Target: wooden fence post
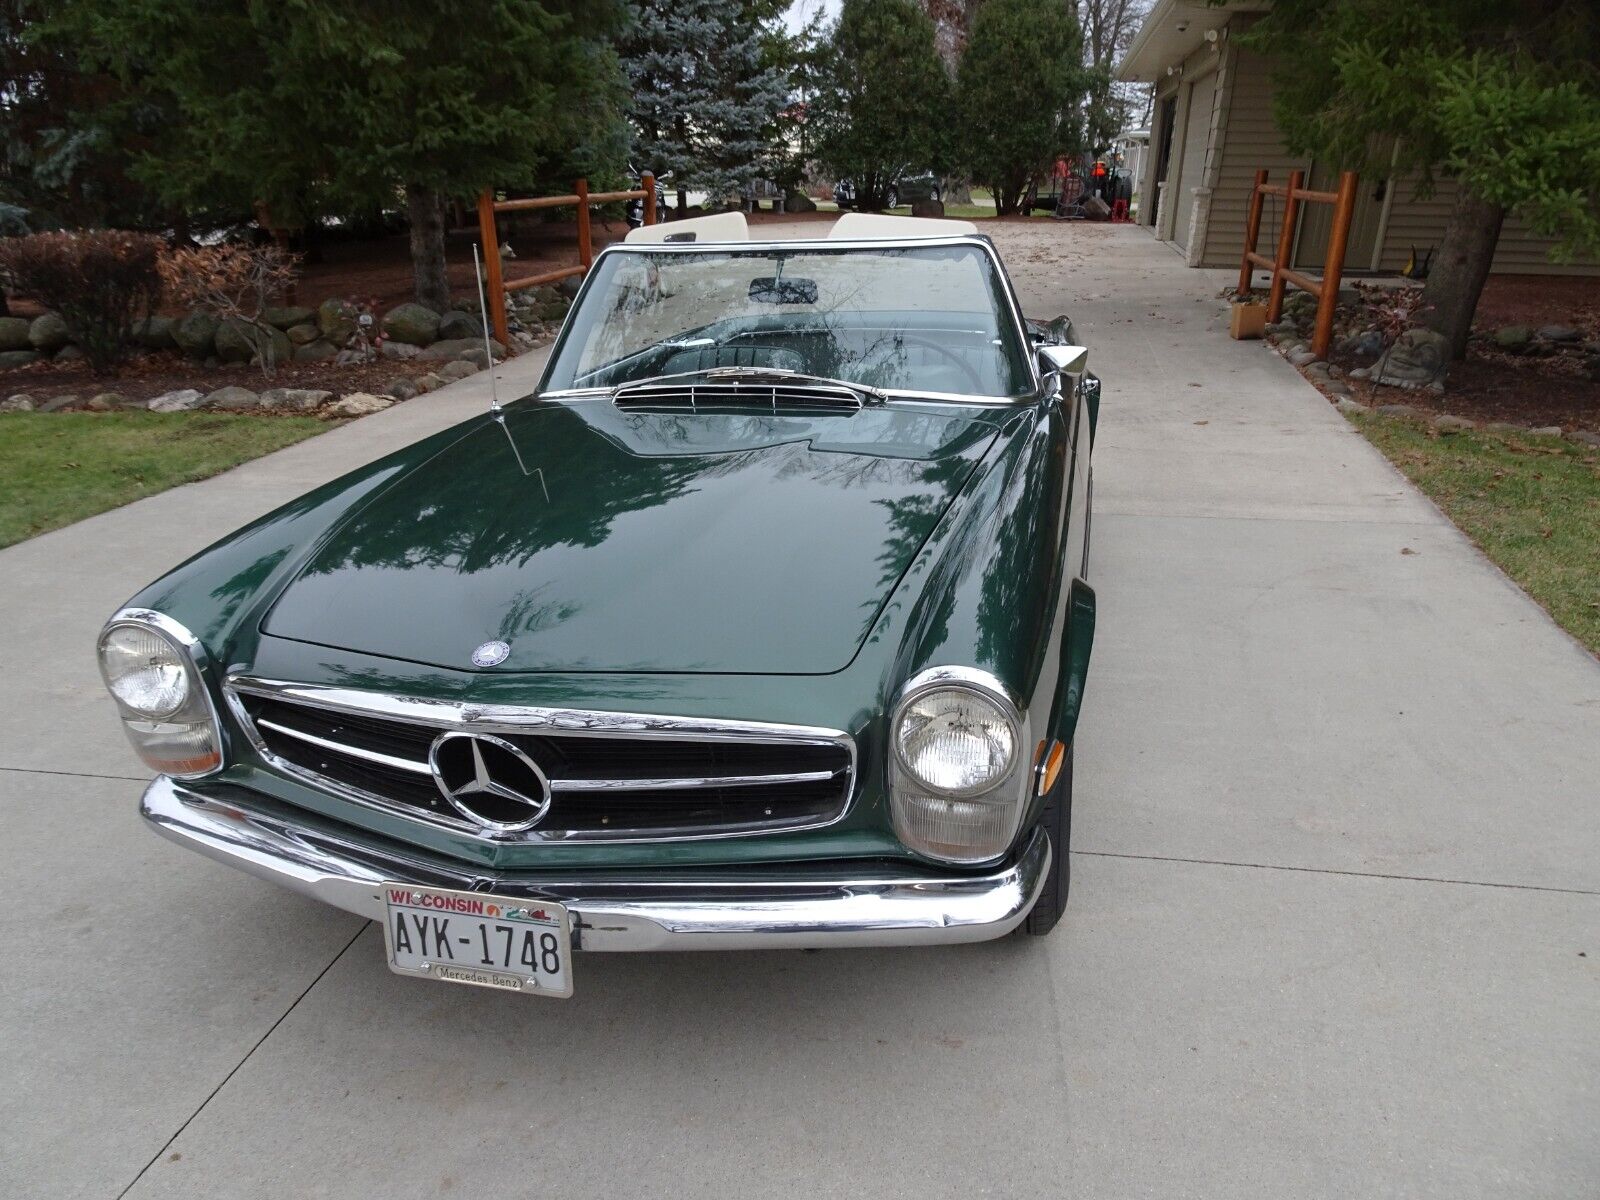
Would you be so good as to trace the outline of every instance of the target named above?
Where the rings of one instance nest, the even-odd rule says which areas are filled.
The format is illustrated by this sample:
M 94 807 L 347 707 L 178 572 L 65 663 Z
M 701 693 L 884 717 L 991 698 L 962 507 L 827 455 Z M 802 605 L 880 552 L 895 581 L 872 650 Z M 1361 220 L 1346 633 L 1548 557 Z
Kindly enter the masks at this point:
M 1299 202 L 1297 194 L 1301 189 L 1303 181 L 1303 172 L 1298 170 L 1291 173 L 1286 191 L 1283 218 L 1268 303 L 1267 323 L 1276 323 L 1280 320 L 1286 282 L 1282 272 L 1290 266 L 1296 229 Z
M 480 238 L 484 262 L 486 302 L 489 311 L 481 315 L 491 320 L 495 338 L 504 346 L 509 343 L 501 262 L 497 232 L 492 188 L 481 191 L 478 203 Z
M 577 225 L 579 257 L 581 265 L 587 270 L 592 264 L 593 259 L 589 205 L 589 190 L 586 178 L 580 178 L 575 183 L 575 192 L 577 199 Z
M 1250 289 L 1253 264 L 1250 257 L 1256 250 L 1258 241 L 1265 196 L 1262 191 L 1268 180 L 1268 170 L 1257 170 L 1251 196 L 1243 256 L 1237 292 L 1241 297 L 1247 295 Z
M 653 173 L 644 173 L 641 178 L 641 186 L 645 194 L 643 201 L 643 209 L 642 216 L 644 225 L 652 225 L 656 223 L 656 182 Z
M 1311 349 L 1318 359 L 1325 359 L 1329 350 L 1343 267 L 1356 199 L 1358 177 L 1355 172 L 1346 171 L 1341 174 L 1324 268 Z

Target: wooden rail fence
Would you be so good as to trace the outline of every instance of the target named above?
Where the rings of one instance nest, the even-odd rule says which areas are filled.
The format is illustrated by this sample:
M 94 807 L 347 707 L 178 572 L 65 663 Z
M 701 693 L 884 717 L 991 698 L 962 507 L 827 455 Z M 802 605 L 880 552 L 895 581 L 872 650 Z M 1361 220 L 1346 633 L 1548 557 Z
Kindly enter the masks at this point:
M 1267 321 L 1273 323 L 1280 321 L 1286 284 L 1293 283 L 1316 298 L 1318 304 L 1311 349 L 1318 358 L 1326 358 L 1331 341 L 1334 316 L 1360 177 L 1354 172 L 1342 172 L 1336 192 L 1306 190 L 1303 171 L 1292 171 L 1287 186 L 1269 185 L 1267 170 L 1257 171 L 1248 214 L 1245 243 L 1237 293 L 1245 296 L 1250 289 L 1253 266 L 1271 271 Z M 1320 279 L 1290 267 L 1302 203 L 1326 203 L 1335 206 Z M 1261 226 L 1264 198 L 1270 194 L 1285 200 L 1276 256 L 1272 259 L 1256 251 Z
M 508 342 L 505 293 L 539 286 L 586 273 L 593 261 L 590 218 L 590 205 L 637 199 L 643 200 L 643 222 L 649 226 L 656 222 L 656 189 L 653 175 L 644 174 L 639 189 L 591 193 L 586 179 L 576 180 L 573 194 L 495 201 L 492 189 L 485 189 L 478 198 L 478 213 L 485 268 L 487 300 L 495 338 L 505 346 Z M 577 207 L 578 263 L 513 280 L 504 280 L 496 224 L 496 214 L 562 207 Z

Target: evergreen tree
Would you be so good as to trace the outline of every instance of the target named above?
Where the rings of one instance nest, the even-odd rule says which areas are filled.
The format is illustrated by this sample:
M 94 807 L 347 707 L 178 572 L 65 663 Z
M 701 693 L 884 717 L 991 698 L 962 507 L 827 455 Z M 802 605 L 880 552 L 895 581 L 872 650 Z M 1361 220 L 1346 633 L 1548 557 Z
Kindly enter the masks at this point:
M 1530 0 L 1512 6 L 1492 0 L 1278 0 L 1271 12 L 1244 37 L 1246 44 L 1276 56 L 1274 112 L 1290 149 L 1345 168 L 1387 170 L 1397 139 L 1401 169 L 1419 172 L 1426 187 L 1438 172 L 1455 180 L 1458 194 L 1422 296 L 1421 323 L 1447 338 L 1456 357 L 1463 355 L 1506 212 L 1516 210 L 1539 232 L 1561 240 L 1557 255 L 1600 249 L 1600 16 L 1592 0 Z
M 943 170 L 949 155 L 945 132 L 950 124 L 950 81 L 936 49 L 934 23 L 910 0 L 845 0 L 824 50 L 820 87 L 809 114 L 816 156 L 838 176 L 852 179 L 859 206 L 868 209 L 882 208 L 889 186 L 905 168 Z
M 789 99 L 790 80 L 769 52 L 776 20 L 787 6 L 782 0 L 635 0 L 631 23 L 619 46 L 630 89 L 639 169 L 671 174 L 677 187 L 680 212 L 691 188 L 706 190 L 715 201 L 735 194 L 772 171 L 776 121 Z
M 1087 150 L 1084 110 L 1092 78 L 1082 63 L 1081 37 L 1074 18 L 1060 0 L 987 0 L 977 15 L 959 68 L 957 109 L 962 155 L 975 180 L 990 187 L 999 214 L 1016 212 L 1031 181 L 1050 168 L 1056 156 Z
M 291 225 L 330 205 L 382 205 L 403 192 L 410 222 L 417 299 L 437 309 L 447 307 L 442 201 L 470 199 L 485 187 L 530 187 L 544 167 L 576 147 L 605 148 L 605 127 L 621 104 L 621 75 L 606 41 L 622 9 L 610 0 L 483 0 L 468 13 L 420 0 L 379 0 L 358 6 L 331 0 L 300 0 L 289 8 L 256 4 L 197 7 L 185 0 L 64 0 L 54 25 L 124 81 L 171 106 L 175 119 L 139 158 L 136 175 L 174 203 L 224 202 L 243 212 L 263 204 L 279 225 Z M 586 172 L 619 171 L 621 163 L 575 163 Z

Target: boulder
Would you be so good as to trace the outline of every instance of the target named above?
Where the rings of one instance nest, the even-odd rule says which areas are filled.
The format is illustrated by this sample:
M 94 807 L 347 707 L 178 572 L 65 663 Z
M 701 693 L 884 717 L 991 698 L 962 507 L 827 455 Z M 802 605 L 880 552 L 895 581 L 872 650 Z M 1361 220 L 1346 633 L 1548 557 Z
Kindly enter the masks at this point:
M 39 353 L 31 349 L 21 349 L 17 350 L 0 351 L 0 370 L 16 368 L 25 366 L 39 359 Z
M 24 393 L 17 393 L 0 402 L 0 412 L 33 412 L 36 402 L 32 396 Z
M 1389 404 L 1380 406 L 1375 410 L 1380 414 L 1391 417 L 1410 418 L 1417 418 L 1421 416 L 1420 412 L 1412 406 L 1404 404 Z
M 1581 338 L 1581 332 L 1577 328 L 1559 324 L 1549 324 L 1538 328 L 1537 335 L 1540 339 L 1551 342 L 1561 343 L 1578 342 Z
M 485 343 L 481 335 L 475 337 L 445 340 L 436 342 L 421 351 L 419 357 L 425 360 L 446 360 L 453 359 L 473 350 L 482 351 Z M 504 357 L 505 348 L 500 342 L 491 338 L 488 343 L 498 359 Z
M 945 208 L 942 201 L 932 199 L 914 200 L 911 206 L 911 216 L 919 218 L 941 219 L 945 217 Z
M 488 352 L 481 346 L 462 353 L 457 361 L 473 364 L 481 370 L 489 368 L 492 364 Z
M 1450 341 L 1443 335 L 1427 329 L 1411 329 L 1402 334 L 1377 362 L 1370 377 L 1381 384 L 1405 387 L 1423 387 L 1436 382 L 1443 384 L 1450 360 Z
M 816 212 L 816 204 L 810 197 L 799 191 L 790 191 L 785 196 L 783 202 L 783 211 L 790 213 Z
M 435 390 L 447 383 L 441 376 L 431 371 L 418 377 L 414 381 L 420 393 L 424 393 Z
M 538 305 L 535 314 L 539 320 L 553 322 L 559 325 L 564 319 L 570 307 L 570 301 L 564 297 L 562 300 Z
M 349 302 L 338 299 L 327 299 L 317 308 L 316 323 L 323 339 L 333 344 L 336 349 L 345 345 L 357 327 L 357 311 Z
M 1435 429 L 1442 433 L 1450 434 L 1470 431 L 1477 428 L 1477 422 L 1472 420 L 1451 414 L 1443 414 L 1434 418 L 1432 423 Z
M 1352 390 L 1348 385 L 1341 381 L 1337 380 L 1332 380 L 1326 386 L 1326 390 L 1334 396 L 1345 397 L 1352 395 Z
M 400 361 L 416 357 L 423 352 L 419 346 L 401 341 L 386 340 L 381 344 L 379 353 L 382 359 Z
M 444 381 L 455 381 L 463 379 L 477 373 L 479 369 L 476 364 L 459 360 L 455 360 L 444 364 L 437 371 L 438 376 Z
M 467 312 L 459 310 L 450 310 L 440 317 L 437 330 L 437 337 L 444 340 L 482 338 L 483 326 L 478 318 Z
M 413 398 L 419 394 L 419 388 L 415 382 L 407 378 L 401 378 L 390 384 L 386 389 L 385 394 L 397 401 L 403 401 Z
M 336 418 L 356 418 L 376 413 L 393 405 L 395 401 L 389 398 L 359 392 L 346 395 L 329 406 L 326 411 L 328 416 Z
M 382 322 L 383 331 L 390 340 L 419 346 L 427 346 L 439 338 L 440 316 L 430 309 L 418 303 L 404 303 L 384 314 Z
M 35 412 L 48 413 L 74 409 L 81 406 L 80 398 L 75 394 L 62 394 L 47 399 L 35 405 Z
M 215 346 L 218 357 L 226 362 L 252 362 L 264 346 L 269 344 L 274 365 L 291 361 L 292 347 L 285 333 L 270 326 L 264 330 L 241 320 L 230 320 L 220 325 L 215 334 Z
M 1340 412 L 1348 414 L 1363 414 L 1369 411 L 1365 406 L 1345 396 L 1340 395 L 1334 402 Z
M 317 340 L 304 345 L 296 346 L 292 353 L 292 360 L 297 363 L 305 363 L 327 361 L 334 359 L 339 353 L 338 349 L 330 342 L 325 340 Z
M 14 317 L 0 317 L 0 352 L 7 352 L 31 349 L 30 332 L 30 322 L 24 318 Z
M 86 357 L 84 351 L 75 344 L 69 343 L 58 350 L 54 356 L 54 361 L 64 363 L 80 361 Z
M 1553 437 L 1562 437 L 1564 432 L 1561 426 L 1557 425 L 1535 427 L 1528 430 L 1529 433 L 1536 436 Z
M 554 286 L 555 295 L 568 301 L 575 299 L 582 285 L 582 277 L 570 276 L 557 282 Z
M 261 408 L 294 412 L 312 412 L 332 398 L 332 393 L 326 390 L 294 388 L 274 388 L 263 392 L 260 397 Z
M 34 349 L 43 352 L 55 352 L 69 343 L 70 336 L 65 323 L 59 316 L 53 313 L 46 313 L 34 319 L 29 328 L 29 342 Z
M 170 349 L 176 344 L 173 337 L 174 322 L 172 318 L 161 316 L 152 316 L 134 325 L 133 332 L 135 339 L 143 346 L 150 349 Z
M 1525 427 L 1511 422 L 1495 421 L 1486 424 L 1483 428 L 1488 432 L 1518 434 L 1526 432 Z
M 286 331 L 287 338 L 293 346 L 301 346 L 309 344 L 317 340 L 321 336 L 319 327 L 313 322 L 306 322 L 289 327 Z
M 1527 349 L 1533 337 L 1532 329 L 1524 325 L 1510 325 L 1498 329 L 1493 336 L 1495 344 L 1502 349 L 1514 352 L 1521 352 Z
M 252 390 L 238 386 L 225 386 L 206 395 L 203 402 L 205 408 L 223 411 L 243 411 L 259 409 L 261 405 L 261 397 Z
M 97 394 L 89 399 L 85 406 L 88 410 L 99 412 L 114 411 L 125 408 L 144 407 L 141 402 L 131 401 L 120 393 L 107 392 Z
M 269 307 L 262 310 L 262 317 L 268 324 L 286 331 L 295 326 L 310 323 L 316 319 L 316 311 L 311 308 L 296 306 Z
M 1584 430 L 1579 430 L 1570 435 L 1571 439 L 1591 447 L 1600 448 L 1600 432 Z
M 206 395 L 196 389 L 183 389 L 166 393 L 149 401 L 147 406 L 150 411 L 160 413 L 190 411 L 199 408 L 205 401 Z
M 212 315 L 202 312 L 194 312 L 180 319 L 172 326 L 171 335 L 176 345 L 187 354 L 197 358 L 205 358 L 212 353 L 218 322 Z
M 1291 353 L 1288 357 L 1289 362 L 1296 367 L 1307 367 L 1318 361 L 1317 354 L 1308 348 L 1302 348 Z

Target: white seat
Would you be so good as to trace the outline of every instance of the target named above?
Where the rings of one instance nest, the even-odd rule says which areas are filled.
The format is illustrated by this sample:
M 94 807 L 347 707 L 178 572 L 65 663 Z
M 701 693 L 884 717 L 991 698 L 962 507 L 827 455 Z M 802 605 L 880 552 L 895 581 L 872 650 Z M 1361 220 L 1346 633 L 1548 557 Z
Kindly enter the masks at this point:
M 628 244 L 675 242 L 732 242 L 749 240 L 748 225 L 744 214 L 738 211 L 709 215 L 637 227 L 629 231 L 624 240 Z
M 839 217 L 828 233 L 828 239 L 858 239 L 936 237 L 975 234 L 979 231 L 972 222 L 952 219 L 923 218 L 883 214 L 848 212 Z

